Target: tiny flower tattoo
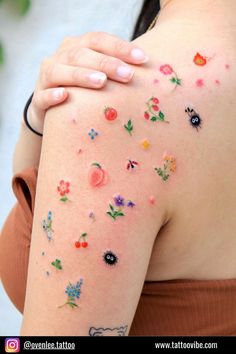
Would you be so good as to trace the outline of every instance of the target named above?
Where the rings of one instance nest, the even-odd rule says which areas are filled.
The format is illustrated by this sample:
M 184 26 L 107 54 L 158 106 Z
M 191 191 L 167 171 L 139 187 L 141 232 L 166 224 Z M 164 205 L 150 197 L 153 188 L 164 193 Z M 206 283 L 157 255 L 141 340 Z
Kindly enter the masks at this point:
M 127 206 L 131 208 L 135 207 L 135 203 L 130 200 L 127 202 Z
M 146 103 L 147 109 L 144 113 L 144 118 L 147 120 L 151 120 L 152 122 L 161 121 L 166 123 L 170 123 L 166 120 L 165 121 L 165 116 L 163 112 L 161 111 L 160 110 L 158 105 L 159 103 L 159 99 L 156 97 L 151 96 L 153 97 L 149 98 L 147 102 Z
M 92 141 L 93 140 L 94 140 L 97 135 L 98 137 L 98 132 L 96 132 L 92 127 L 88 134 Z
M 141 142 L 141 146 L 144 150 L 148 150 L 149 149 L 151 145 L 149 141 L 150 140 L 145 139 Z
M 71 193 L 70 192 L 70 182 L 67 182 L 63 180 L 62 179 L 59 183 L 58 187 L 57 185 L 57 190 L 60 195 L 61 196 L 60 201 L 65 202 L 69 201 L 67 194 Z
M 123 197 L 121 195 L 117 195 L 113 198 L 116 206 L 120 207 L 125 205 L 125 201 Z
M 201 128 L 202 120 L 199 114 L 193 109 L 189 107 L 188 106 L 185 110 L 185 111 L 188 115 L 189 117 L 189 121 L 192 127 L 196 129 L 198 131 L 199 128 Z
M 45 233 L 47 237 L 48 241 L 51 241 L 53 237 L 54 230 L 52 228 L 52 222 L 53 216 L 52 218 L 52 213 L 53 212 L 49 211 L 47 217 L 47 219 L 44 219 L 42 223 L 42 226 Z
M 165 64 L 161 66 L 160 67 L 159 69 L 162 74 L 167 76 L 172 75 L 172 76 L 170 80 L 174 85 L 175 83 L 175 88 L 179 85 L 181 85 L 181 79 L 179 78 L 178 77 L 176 73 L 173 69 L 169 64 Z
M 103 256 L 103 259 L 106 264 L 110 266 L 112 266 L 116 265 L 118 261 L 118 257 L 111 251 L 106 251 Z
M 88 216 L 89 216 L 90 219 L 94 221 L 95 221 L 95 213 L 92 211 L 90 211 Z
M 162 179 L 164 182 L 168 180 L 170 176 L 171 173 L 176 171 L 176 160 L 173 156 L 167 155 L 165 154 L 163 157 L 163 166 L 162 168 L 158 167 L 159 168 L 154 168 L 157 173 Z
M 126 202 L 123 196 L 119 195 L 117 195 L 113 198 L 115 206 L 114 205 L 110 203 L 109 206 L 109 211 L 107 211 L 107 214 L 114 220 L 115 220 L 120 216 L 125 216 L 124 212 L 123 211 L 124 207 L 126 206 L 132 209 L 133 208 L 135 207 L 135 203 L 129 199 L 126 204 Z
M 54 260 L 56 261 L 51 262 L 51 265 L 55 267 L 56 269 L 61 270 L 62 270 L 61 260 L 57 259 Z
M 127 124 L 124 125 L 124 127 L 129 134 L 132 135 L 133 127 L 132 121 L 130 120 L 128 120 Z
M 87 237 L 87 233 L 82 233 L 78 240 L 76 241 L 74 245 L 75 245 L 75 249 L 76 247 L 77 249 L 81 247 L 83 248 L 87 248 L 88 246 Z
M 116 119 L 118 115 L 117 110 L 111 107 L 105 107 L 104 111 L 104 115 L 105 117 L 108 121 L 112 121 Z
M 61 308 L 67 305 L 72 308 L 78 307 L 78 305 L 76 303 L 77 300 L 80 299 L 81 292 L 81 288 L 83 283 L 83 279 L 81 279 L 75 284 L 73 284 L 69 282 L 68 286 L 66 288 L 65 292 L 67 295 L 67 301 L 62 305 L 58 307 Z

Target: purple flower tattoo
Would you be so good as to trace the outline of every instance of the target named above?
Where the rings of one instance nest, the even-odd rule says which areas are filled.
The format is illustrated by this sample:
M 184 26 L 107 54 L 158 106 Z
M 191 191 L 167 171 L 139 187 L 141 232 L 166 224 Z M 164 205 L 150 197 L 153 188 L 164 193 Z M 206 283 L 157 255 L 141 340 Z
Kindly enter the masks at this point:
M 135 203 L 130 200 L 129 200 L 127 204 L 128 207 L 133 208 L 135 205 Z
M 125 201 L 123 197 L 120 195 L 118 195 L 114 197 L 114 201 L 116 206 L 121 207 L 125 206 Z

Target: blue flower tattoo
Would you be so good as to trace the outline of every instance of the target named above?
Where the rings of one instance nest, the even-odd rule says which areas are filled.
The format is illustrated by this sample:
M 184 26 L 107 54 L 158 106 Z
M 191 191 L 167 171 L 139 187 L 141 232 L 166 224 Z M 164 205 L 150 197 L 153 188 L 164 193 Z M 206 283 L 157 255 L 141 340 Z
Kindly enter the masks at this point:
M 95 138 L 98 134 L 98 132 L 96 132 L 92 127 L 90 131 L 88 134 L 90 136 L 91 140 L 94 140 Z
M 78 307 L 78 306 L 76 303 L 77 299 L 79 299 L 81 294 L 81 287 L 83 283 L 83 279 L 81 279 L 75 284 L 69 283 L 67 287 L 66 288 L 65 292 L 67 295 L 67 301 L 62 305 L 58 307 L 61 308 L 66 305 L 70 306 L 71 308 Z

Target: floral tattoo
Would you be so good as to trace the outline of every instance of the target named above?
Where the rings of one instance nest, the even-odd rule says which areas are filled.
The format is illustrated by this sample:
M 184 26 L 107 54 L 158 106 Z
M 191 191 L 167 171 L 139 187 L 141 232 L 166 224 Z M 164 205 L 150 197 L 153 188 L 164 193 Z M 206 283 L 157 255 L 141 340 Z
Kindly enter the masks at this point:
M 70 182 L 67 182 L 63 180 L 62 179 L 59 183 L 58 187 L 57 185 L 57 190 L 60 195 L 61 196 L 60 201 L 65 202 L 69 201 L 69 199 L 67 195 L 68 194 L 70 193 Z
M 143 139 L 145 140 L 142 140 L 140 144 L 141 146 L 144 150 L 148 150 L 150 148 L 151 144 L 149 140 L 147 139 Z
M 175 88 L 180 85 L 181 85 L 181 80 L 178 76 L 177 74 L 172 67 L 168 64 L 161 65 L 159 69 L 162 74 L 167 76 L 172 75 L 171 79 L 170 77 L 170 82 L 174 84 L 175 84 L 175 85 L 174 89 Z
M 147 120 L 151 120 L 152 122 L 161 121 L 166 123 L 170 123 L 166 120 L 165 121 L 165 116 L 163 112 L 161 111 L 160 110 L 158 104 L 159 104 L 159 100 L 157 97 L 153 97 L 153 95 L 146 103 L 147 109 L 144 113 L 144 118 Z
M 168 180 L 170 176 L 171 173 L 176 171 L 176 160 L 173 156 L 167 155 L 165 154 L 163 157 L 163 166 L 162 168 L 158 167 L 159 168 L 154 168 L 157 173 L 162 179 L 164 182 Z
M 56 261 L 51 262 L 51 265 L 55 267 L 56 269 L 61 270 L 63 269 L 61 264 L 61 260 L 57 259 L 54 260 Z
M 81 248 L 79 247 L 86 248 L 88 247 L 87 237 L 87 233 L 82 233 L 78 240 L 76 241 L 74 245 L 75 245 L 76 248 Z
M 73 284 L 69 282 L 68 286 L 66 288 L 65 292 L 67 295 L 67 301 L 62 305 L 58 307 L 61 308 L 67 305 L 72 308 L 78 307 L 78 305 L 76 303 L 77 300 L 80 299 L 81 291 L 81 287 L 83 283 L 83 279 L 81 279 L 75 284 Z
M 123 209 L 126 206 L 132 209 L 136 206 L 134 202 L 130 200 L 127 201 L 127 204 L 123 196 L 119 195 L 115 195 L 113 199 L 114 201 L 115 207 L 114 205 L 110 203 L 109 206 L 109 211 L 107 211 L 107 215 L 108 215 L 114 220 L 121 216 L 125 216 Z
M 49 211 L 47 217 L 47 219 L 44 219 L 42 223 L 43 230 L 44 230 L 47 237 L 48 241 L 51 241 L 53 237 L 54 230 L 52 228 L 52 213 L 53 212 Z
M 124 127 L 129 134 L 132 135 L 133 127 L 132 121 L 130 120 L 128 120 L 127 124 L 124 125 Z
M 88 136 L 92 139 L 90 140 L 94 140 L 97 135 L 98 137 L 98 132 L 96 132 L 92 127 L 88 133 Z
M 112 216 L 113 220 L 116 220 L 118 217 L 123 216 L 125 215 L 121 209 L 120 207 L 119 209 L 115 208 L 112 204 L 109 204 L 109 211 L 107 211 L 107 213 L 111 218 Z

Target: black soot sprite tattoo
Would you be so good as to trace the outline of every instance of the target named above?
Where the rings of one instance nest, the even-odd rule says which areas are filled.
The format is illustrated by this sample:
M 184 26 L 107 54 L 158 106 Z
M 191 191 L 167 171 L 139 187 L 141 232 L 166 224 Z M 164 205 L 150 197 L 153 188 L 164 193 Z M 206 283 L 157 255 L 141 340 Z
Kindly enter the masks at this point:
M 198 113 L 193 109 L 189 107 L 188 106 L 185 110 L 185 111 L 188 115 L 189 117 L 189 121 L 192 127 L 196 129 L 198 131 L 199 128 L 201 128 L 202 120 Z
M 118 257 L 111 251 L 106 251 L 103 256 L 104 262 L 107 264 L 111 266 L 114 266 L 118 261 Z

